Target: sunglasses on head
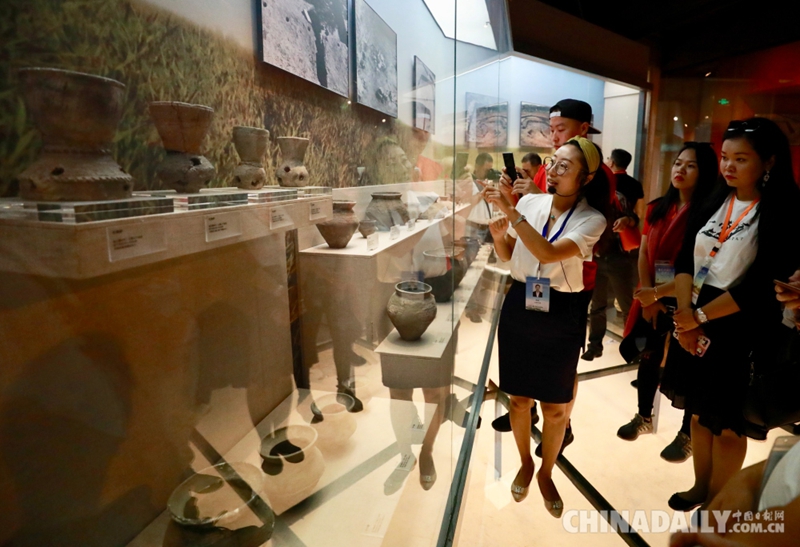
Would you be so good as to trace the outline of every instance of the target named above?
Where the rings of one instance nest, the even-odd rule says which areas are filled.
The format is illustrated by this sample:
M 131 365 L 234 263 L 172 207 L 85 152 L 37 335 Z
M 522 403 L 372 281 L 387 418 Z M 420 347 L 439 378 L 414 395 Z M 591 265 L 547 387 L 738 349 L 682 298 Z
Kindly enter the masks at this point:
M 761 128 L 760 122 L 752 120 L 734 120 L 729 123 L 727 130 L 729 132 L 735 131 L 742 132 L 753 132 Z

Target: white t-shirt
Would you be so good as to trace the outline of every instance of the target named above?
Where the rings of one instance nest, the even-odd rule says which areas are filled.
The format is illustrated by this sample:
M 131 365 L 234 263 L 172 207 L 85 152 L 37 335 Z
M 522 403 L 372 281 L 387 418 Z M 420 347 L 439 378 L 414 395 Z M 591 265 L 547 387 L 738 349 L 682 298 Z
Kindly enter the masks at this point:
M 491 206 L 484 200 L 482 199 L 473 206 L 467 219 L 469 221 L 483 225 L 488 225 L 492 217 L 491 212 Z M 473 181 L 472 184 L 473 196 L 475 196 L 481 192 L 483 188 Z
M 760 205 L 758 203 L 737 226 L 722 246 L 711 263 L 708 275 L 704 283 L 722 290 L 727 290 L 739 284 L 754 260 L 758 250 L 757 237 L 758 218 L 754 218 Z M 698 233 L 695 243 L 694 254 L 695 277 L 704 264 L 718 241 L 731 199 L 735 199 L 730 221 L 732 225 L 752 202 L 739 201 L 732 193 Z
M 559 239 L 569 239 L 576 243 L 580 250 L 580 254 L 556 263 L 542 264 L 521 241 L 517 241 L 510 262 L 512 278 L 525 283 L 526 277 L 542 277 L 549 278 L 551 288 L 561 292 L 579 292 L 583 290 L 583 262 L 592 260 L 592 250 L 606 228 L 606 219 L 602 214 L 588 205 L 585 200 L 581 199 Z M 515 208 L 526 217 L 528 223 L 540 233 L 548 221 L 554 196 L 547 194 L 529 194 L 522 197 Z M 569 213 L 564 211 L 556 221 L 548 233 L 548 240 L 560 230 Z M 517 238 L 516 232 L 510 229 L 508 233 L 512 237 Z
M 758 510 L 763 511 L 770 508 L 783 506 L 787 505 L 800 496 L 800 443 L 793 446 L 780 460 L 772 471 L 762 492 L 759 501 Z

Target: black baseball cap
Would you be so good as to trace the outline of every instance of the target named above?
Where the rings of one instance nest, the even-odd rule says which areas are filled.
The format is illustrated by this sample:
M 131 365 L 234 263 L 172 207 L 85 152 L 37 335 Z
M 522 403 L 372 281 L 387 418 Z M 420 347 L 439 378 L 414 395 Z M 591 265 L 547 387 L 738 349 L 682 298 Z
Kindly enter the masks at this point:
M 586 122 L 590 124 L 587 134 L 600 134 L 600 131 L 592 127 L 593 119 L 592 109 L 589 104 L 583 101 L 572 99 L 564 99 L 555 104 L 550 110 L 550 117 L 558 116 L 576 120 L 582 123 Z

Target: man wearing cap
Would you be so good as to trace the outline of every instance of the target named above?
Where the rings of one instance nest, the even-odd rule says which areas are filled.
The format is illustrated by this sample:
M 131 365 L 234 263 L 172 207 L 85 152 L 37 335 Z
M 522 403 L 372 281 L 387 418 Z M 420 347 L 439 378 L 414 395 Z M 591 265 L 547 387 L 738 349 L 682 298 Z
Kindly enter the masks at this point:
M 585 137 L 590 134 L 601 134 L 591 124 L 593 115 L 591 106 L 586 102 L 574 99 L 563 99 L 550 108 L 550 127 L 551 139 L 556 150 L 570 139 L 577 136 Z M 595 283 L 595 278 L 597 266 L 595 262 L 584 262 L 584 291 L 585 309 L 587 313 Z M 509 415 L 507 414 L 496 419 L 492 422 L 492 426 L 496 431 L 511 431 Z M 546 169 L 539 169 L 533 180 L 535 186 L 542 192 L 546 192 Z M 609 181 L 611 198 L 615 201 L 616 181 L 614 174 L 604 163 L 600 168 L 604 170 Z M 562 449 L 572 442 L 574 438 L 571 428 L 572 423 L 568 422 Z M 538 422 L 539 418 L 535 403 L 531 410 L 532 418 L 532 425 Z M 575 400 L 575 395 L 568 405 L 567 410 L 568 418 L 571 413 Z M 537 447 L 536 455 L 541 455 L 541 448 Z M 574 393 L 577 393 L 577 378 Z

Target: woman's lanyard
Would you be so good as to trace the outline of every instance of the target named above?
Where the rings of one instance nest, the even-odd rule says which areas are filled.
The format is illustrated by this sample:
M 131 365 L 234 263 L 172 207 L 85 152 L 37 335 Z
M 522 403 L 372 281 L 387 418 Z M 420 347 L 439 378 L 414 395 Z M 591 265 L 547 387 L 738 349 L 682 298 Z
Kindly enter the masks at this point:
M 575 210 L 578 204 L 577 200 L 569 211 L 560 228 L 548 241 L 552 244 L 561 236 L 567 224 Z M 547 236 L 549 232 L 549 218 L 548 218 L 545 225 L 542 230 L 541 234 L 547 241 Z M 541 263 L 539 263 L 537 270 L 537 279 L 540 275 L 541 271 Z
M 709 256 L 694 279 L 692 291 L 692 303 L 696 305 L 699 294 L 702 287 L 709 272 L 711 264 L 722 246 L 732 234 L 736 228 L 753 209 L 759 203 L 760 199 L 756 198 L 731 225 L 729 224 L 732 216 L 735 200 L 735 196 L 731 195 L 730 202 L 717 242 L 712 249 Z
M 557 240 L 563 232 L 567 224 L 575 210 L 577 206 L 578 202 L 577 200 L 568 213 L 568 214 L 557 233 L 553 235 L 551 239 L 547 240 L 551 243 Z M 548 218 L 545 225 L 542 230 L 541 235 L 546 239 L 549 232 L 549 218 Z

